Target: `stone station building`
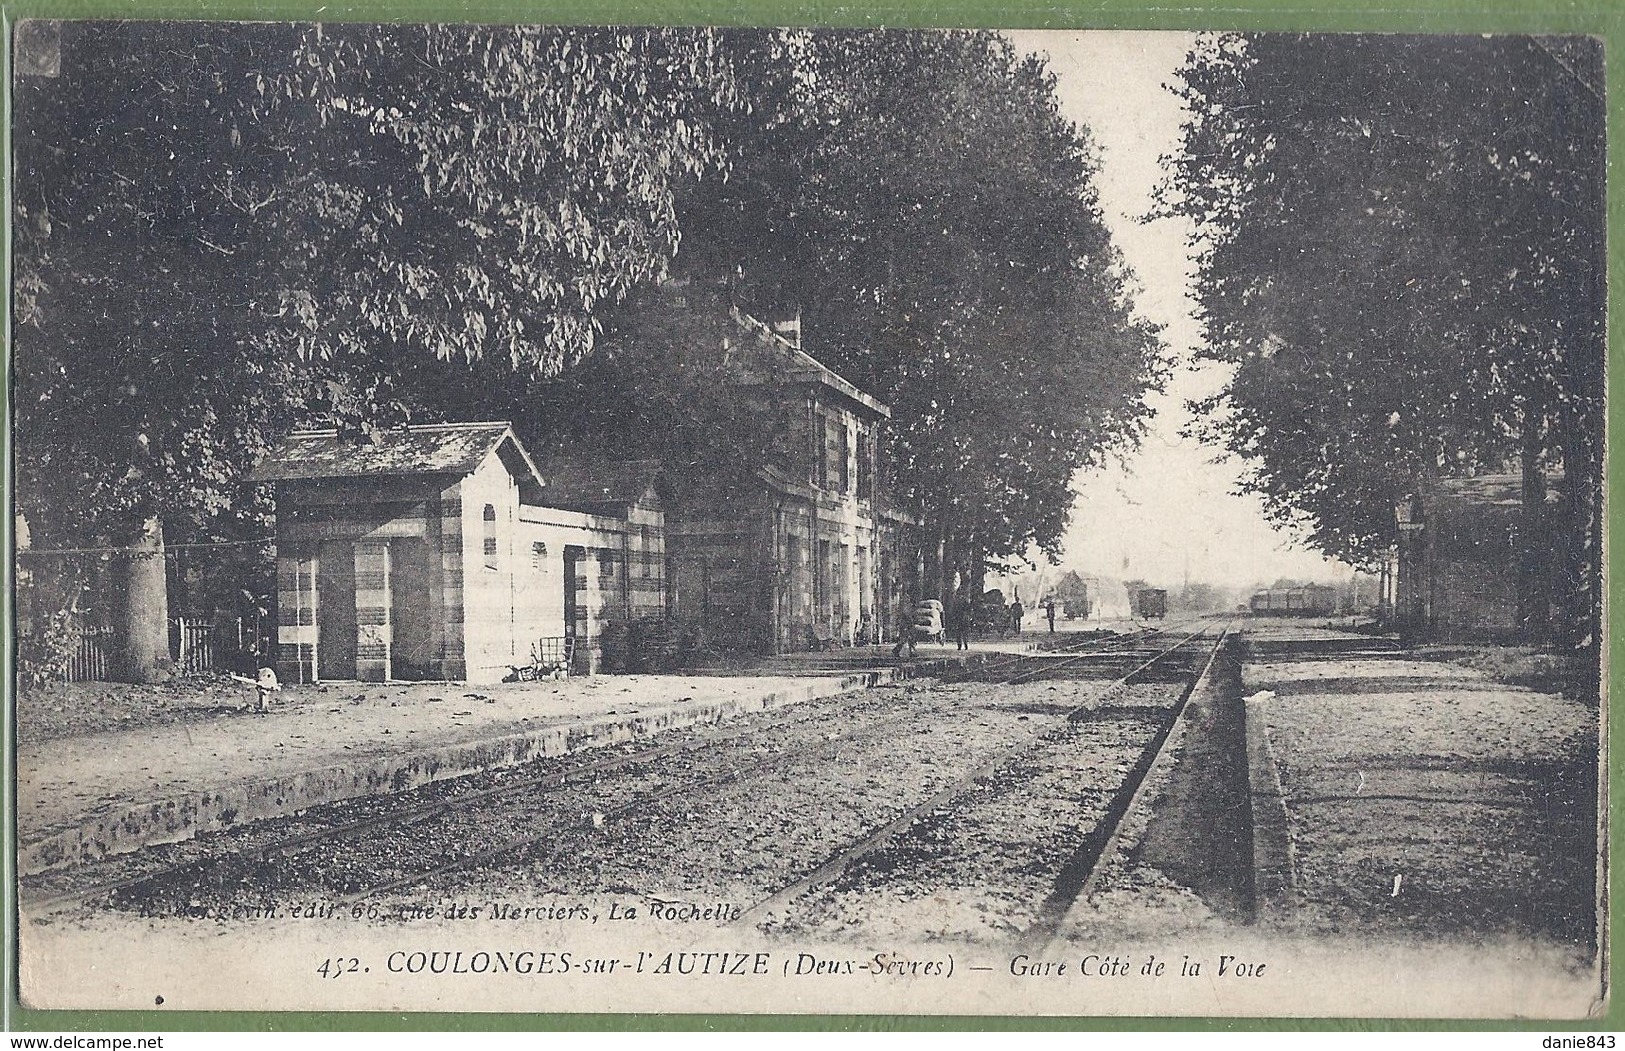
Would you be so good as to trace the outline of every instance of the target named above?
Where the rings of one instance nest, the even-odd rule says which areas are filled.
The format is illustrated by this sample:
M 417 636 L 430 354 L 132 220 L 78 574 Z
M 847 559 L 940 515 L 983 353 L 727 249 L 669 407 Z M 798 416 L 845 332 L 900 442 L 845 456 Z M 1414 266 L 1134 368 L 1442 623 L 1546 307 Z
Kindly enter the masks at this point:
M 479 683 L 499 681 L 535 658 L 570 662 L 577 671 L 591 670 L 591 647 L 604 622 L 635 609 L 626 572 L 592 572 L 599 565 L 624 566 L 632 553 L 657 563 L 663 558 L 660 508 L 640 506 L 634 520 L 566 498 L 567 507 L 548 502 L 543 475 L 505 422 L 421 426 L 388 432 L 371 444 L 352 442 L 331 431 L 295 431 L 256 468 L 252 479 L 276 484 L 277 532 L 278 663 L 284 681 L 308 682 L 326 679 L 456 679 Z
M 887 504 L 879 468 L 879 434 L 890 410 L 801 349 L 799 341 L 735 309 L 728 347 L 743 397 L 752 399 L 760 412 L 777 415 L 782 439 L 751 479 L 728 481 L 701 469 L 685 472 L 667 515 L 674 619 L 690 634 L 698 628 L 712 646 L 777 653 L 882 640 L 896 607 L 911 598 L 921 574 L 912 520 Z
M 795 340 L 736 310 L 727 315 L 721 344 L 743 399 L 779 420 L 784 438 L 750 479 L 727 481 L 701 462 L 671 473 L 654 461 L 575 460 L 539 468 L 506 422 L 417 426 L 386 432 L 367 444 L 328 431 L 295 431 L 272 451 L 250 477 L 276 486 L 278 665 L 283 681 L 425 679 L 497 682 L 536 660 L 580 673 L 597 670 L 609 638 L 625 641 L 634 625 L 656 625 L 661 638 L 688 648 L 775 653 L 883 640 L 895 612 L 917 596 L 920 562 L 913 521 L 885 504 L 876 451 L 888 409 L 803 351 Z
M 1512 641 L 1520 637 L 1519 570 L 1527 555 L 1523 550 L 1523 480 L 1520 474 L 1499 473 L 1431 481 L 1395 508 L 1398 533 L 1395 579 L 1395 619 L 1402 632 L 1419 641 Z M 1533 556 L 1547 571 L 1557 564 L 1552 536 L 1540 536 L 1533 541 Z M 1546 506 L 1554 512 L 1559 508 L 1565 483 L 1560 475 L 1546 477 Z

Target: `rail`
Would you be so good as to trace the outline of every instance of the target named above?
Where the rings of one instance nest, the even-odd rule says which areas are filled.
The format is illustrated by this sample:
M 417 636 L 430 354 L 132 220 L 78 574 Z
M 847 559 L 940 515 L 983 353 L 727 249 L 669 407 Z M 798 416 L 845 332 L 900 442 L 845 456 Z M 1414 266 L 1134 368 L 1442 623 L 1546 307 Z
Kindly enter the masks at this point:
M 718 747 L 745 737 L 837 716 L 844 711 L 884 703 L 868 691 L 835 703 L 820 703 L 814 711 L 800 705 L 772 717 L 753 719 L 748 725 L 709 734 L 704 738 L 638 748 L 629 752 L 575 762 L 562 771 L 554 767 L 532 776 L 503 778 L 502 783 L 443 798 L 258 842 L 245 850 L 179 861 L 114 880 L 31 899 L 30 909 L 49 910 L 71 904 L 82 904 L 174 880 L 184 880 L 235 862 L 252 864 L 373 831 L 402 829 L 506 797 L 528 792 L 545 792 L 601 779 L 606 774 Z M 1089 640 L 1066 648 L 1062 656 L 1026 654 L 992 668 L 985 666 L 976 674 L 1003 671 L 1002 683 L 1007 685 L 1108 652 L 1133 652 L 1162 631 Z M 804 746 L 778 751 L 761 761 L 732 767 L 713 776 L 676 783 L 658 793 L 640 793 L 624 806 L 605 811 L 598 819 L 607 821 L 645 806 L 654 799 L 715 787 L 786 762 L 787 756 L 835 748 L 856 730 L 847 729 L 832 736 L 822 735 Z M 350 893 L 344 900 L 351 901 L 475 865 L 486 864 L 554 836 L 582 820 L 573 814 L 565 826 L 549 821 L 543 827 L 483 850 Z M 1107 688 L 1103 697 L 1199 636 L 1201 631 L 1188 635 L 1136 666 Z M 889 714 L 879 719 L 881 724 L 919 717 L 918 711 Z M 862 730 L 872 732 L 877 724 L 870 722 Z M 1042 668 L 1030 668 L 1035 661 L 1046 665 Z M 1031 738 L 1017 750 L 1031 746 Z
M 1167 647 L 1114 681 L 1104 692 L 1068 712 L 1060 727 L 1040 733 L 1012 747 L 838 853 L 819 866 L 773 894 L 743 909 L 732 925 L 738 927 L 754 927 L 803 896 L 835 881 L 857 861 L 879 850 L 924 817 L 963 798 L 1002 769 L 1025 758 L 1061 736 L 1068 725 L 1097 708 L 1111 693 L 1130 684 L 1135 678 L 1176 653 L 1205 632 L 1199 629 Z M 1150 758 L 1144 760 L 1136 781 L 1130 772 L 1135 789 L 1168 737 L 1166 728 L 1155 737 Z M 1004 682 L 1013 685 L 1030 677 L 1028 672 Z M 1175 707 L 1180 710 L 1190 691 L 1185 689 Z M 1177 711 L 1167 720 L 1170 727 L 1177 718 Z

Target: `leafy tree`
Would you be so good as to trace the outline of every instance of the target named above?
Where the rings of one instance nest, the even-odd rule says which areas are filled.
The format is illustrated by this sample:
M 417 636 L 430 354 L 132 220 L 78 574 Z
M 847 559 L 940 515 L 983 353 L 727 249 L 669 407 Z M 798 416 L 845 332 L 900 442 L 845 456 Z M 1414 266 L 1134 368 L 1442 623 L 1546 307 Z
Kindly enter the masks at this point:
M 664 272 L 680 241 L 673 194 L 676 184 L 721 171 L 723 152 L 705 119 L 736 104 L 734 80 L 710 30 L 444 26 L 322 26 L 308 31 L 284 90 L 311 99 L 322 166 L 315 169 L 299 209 L 310 234 L 301 241 L 303 264 L 289 303 L 305 322 L 298 346 L 309 355 L 408 356 L 467 362 L 499 358 L 521 373 L 551 375 L 591 353 L 605 308 Z
M 728 313 L 733 297 L 724 282 L 687 279 L 639 288 L 603 322 L 606 329 L 591 356 L 553 377 L 516 375 L 506 362 L 484 360 L 470 367 L 457 362 L 419 362 L 403 373 L 402 390 L 415 420 L 503 419 L 513 421 L 522 441 L 542 461 L 610 455 L 617 459 L 662 459 L 675 474 L 691 466 L 720 482 L 752 480 L 787 436 L 781 415 L 764 411 L 758 399 L 741 396 L 740 381 L 772 382 L 774 376 L 751 373 L 751 356 L 723 350 L 742 341 Z
M 1093 188 L 1097 160 L 1085 132 L 1060 116 L 1052 78 L 1038 58 L 1018 59 L 1008 42 L 993 34 L 879 31 L 846 33 L 745 32 L 728 38 L 753 104 L 734 117 L 730 180 L 699 185 L 685 201 L 686 250 L 718 267 L 737 266 L 746 302 L 801 311 L 808 349 L 894 408 L 887 460 L 904 506 L 940 528 L 944 569 L 959 567 L 979 582 L 987 561 L 1024 552 L 1032 542 L 1054 553 L 1066 521 L 1073 472 L 1134 441 L 1146 419 L 1145 394 L 1162 382 L 1162 349 L 1156 330 L 1133 315 L 1128 276 L 1108 236 Z
M 1540 630 L 1546 522 L 1544 471 L 1555 466 L 1567 474 L 1570 533 L 1560 546 L 1559 575 L 1568 581 L 1565 605 L 1583 609 L 1595 595 L 1599 484 L 1603 294 L 1600 52 L 1591 42 L 1511 38 L 1230 35 L 1204 38 L 1180 73 L 1188 117 L 1163 200 L 1166 210 L 1192 219 L 1206 355 L 1236 367 L 1227 388 L 1198 407 L 1207 414 L 1206 433 L 1250 467 L 1244 483 L 1279 520 L 1301 523 L 1321 550 L 1358 564 L 1378 558 L 1394 542 L 1393 505 L 1434 477 L 1521 462 L 1528 494 L 1522 538 L 1525 621 Z
M 1203 612 L 1218 609 L 1225 605 L 1225 597 L 1221 591 L 1208 583 L 1198 581 L 1185 584 L 1174 601 L 1179 609 L 1195 612 Z
M 289 30 L 257 29 L 229 42 L 219 26 L 66 23 L 36 46 L 55 50 L 59 65 L 48 75 L 20 76 L 16 84 L 17 311 L 14 366 L 17 497 L 36 548 L 134 549 L 113 558 L 113 609 L 123 674 L 138 680 L 153 678 L 168 655 L 164 553 L 166 535 L 233 534 L 239 509 L 253 516 L 238 479 L 264 446 L 263 432 L 288 420 L 307 394 L 299 362 L 254 338 L 275 258 L 256 250 L 260 225 L 225 192 L 237 171 L 254 171 L 276 161 L 267 126 L 245 128 L 231 117 L 250 69 L 294 40 Z M 102 559 L 34 559 L 29 562 L 38 575 L 75 577 L 94 572 Z
M 126 676 L 152 678 L 165 656 L 164 538 L 228 538 L 264 528 L 263 512 L 239 481 L 273 435 L 304 416 L 365 428 L 401 419 L 413 370 L 431 362 L 498 360 L 509 374 L 551 373 L 590 352 L 602 308 L 665 267 L 677 245 L 672 183 L 719 169 L 721 153 L 689 111 L 727 109 L 732 84 L 708 33 L 698 31 L 75 22 L 34 24 L 16 92 L 17 496 L 38 547 L 140 548 L 122 563 L 117 622 Z
M 706 410 L 664 432 L 672 449 L 764 447 L 697 358 L 679 353 L 696 335 L 674 320 L 656 339 L 613 342 L 614 361 L 588 361 L 617 305 L 666 271 L 683 237 L 692 273 L 740 273 L 747 305 L 796 297 L 808 310 L 809 344 L 897 408 L 896 479 L 910 507 L 942 525 L 949 560 L 973 564 L 1060 537 L 1072 471 L 1136 435 L 1161 367 L 1155 331 L 1136 319 L 1090 186 L 1096 163 L 1083 132 L 1059 117 L 1049 74 L 990 34 L 844 34 L 417 26 L 377 27 L 78 22 L 29 27 L 16 96 L 17 497 L 39 547 L 131 548 L 118 613 L 127 675 L 150 678 L 164 655 L 164 541 L 245 539 L 265 530 L 265 510 L 239 481 L 273 435 L 310 417 L 358 430 L 487 405 L 518 409 L 606 390 L 606 376 L 644 392 L 650 421 L 678 418 L 670 404 Z
M 1092 187 L 1096 161 L 1085 134 L 1058 116 L 1052 79 L 1037 60 L 1018 60 L 1004 40 L 990 34 L 739 31 L 722 37 L 743 102 L 715 107 L 704 119 L 727 149 L 728 180 L 691 180 L 679 186 L 682 250 L 675 264 L 688 284 L 683 308 L 659 289 L 605 313 L 603 352 L 551 380 L 498 391 L 478 382 L 446 400 L 447 382 L 428 380 L 424 414 L 510 415 L 539 449 L 613 445 L 623 453 L 749 472 L 773 455 L 772 421 L 730 394 L 729 369 L 703 352 L 721 347 L 729 302 L 766 317 L 801 312 L 806 349 L 891 405 L 889 480 L 907 508 L 940 530 L 943 566 L 980 579 L 982 566 L 1039 544 L 1053 550 L 1065 528 L 1074 471 L 1133 441 L 1145 420 L 1144 394 L 1162 381 L 1162 348 L 1153 327 L 1133 316 L 1126 273 L 1103 226 Z

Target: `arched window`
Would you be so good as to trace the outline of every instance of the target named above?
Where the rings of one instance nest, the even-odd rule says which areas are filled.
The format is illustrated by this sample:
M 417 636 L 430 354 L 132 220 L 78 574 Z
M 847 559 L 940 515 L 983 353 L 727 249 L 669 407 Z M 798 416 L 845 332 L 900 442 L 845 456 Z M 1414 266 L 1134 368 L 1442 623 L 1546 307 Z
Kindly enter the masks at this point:
M 486 567 L 494 570 L 498 568 L 497 517 L 494 505 L 488 503 L 483 506 L 483 553 Z

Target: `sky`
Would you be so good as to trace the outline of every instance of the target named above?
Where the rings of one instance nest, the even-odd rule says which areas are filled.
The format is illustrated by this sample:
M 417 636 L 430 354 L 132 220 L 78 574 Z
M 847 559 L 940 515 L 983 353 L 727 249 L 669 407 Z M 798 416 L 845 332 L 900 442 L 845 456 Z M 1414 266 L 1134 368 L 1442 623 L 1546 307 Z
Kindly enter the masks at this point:
M 1233 495 L 1242 469 L 1236 462 L 1215 462 L 1216 451 L 1179 433 L 1192 419 L 1185 402 L 1217 391 L 1226 379 L 1223 365 L 1193 362 L 1201 334 L 1188 293 L 1193 269 L 1185 244 L 1188 224 L 1180 218 L 1141 222 L 1152 209 L 1152 192 L 1163 176 L 1158 158 L 1177 149 L 1182 118 L 1180 101 L 1168 88 L 1196 37 L 1180 32 L 1021 31 L 1007 33 L 1019 50 L 1047 53 L 1065 114 L 1088 129 L 1102 156 L 1097 183 L 1105 219 L 1142 289 L 1135 300 L 1142 315 L 1164 326 L 1164 337 L 1176 361 L 1168 389 L 1150 400 L 1155 413 L 1143 446 L 1123 464 L 1080 474 L 1072 483 L 1078 497 L 1064 542 L 1064 565 L 1120 579 L 1138 578 L 1175 589 L 1186 579 L 1242 588 L 1282 578 L 1344 580 L 1351 570 L 1310 551 L 1270 526 L 1256 497 Z

